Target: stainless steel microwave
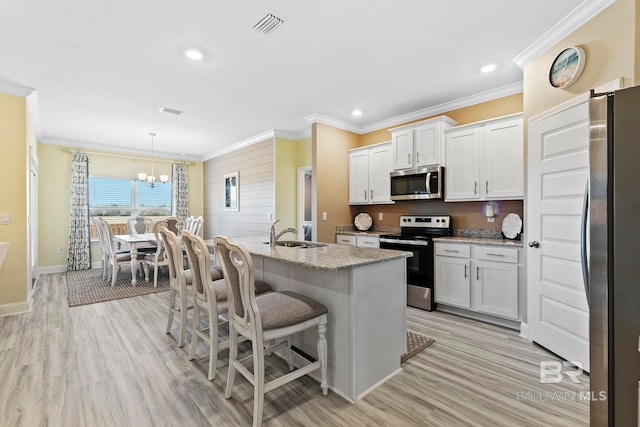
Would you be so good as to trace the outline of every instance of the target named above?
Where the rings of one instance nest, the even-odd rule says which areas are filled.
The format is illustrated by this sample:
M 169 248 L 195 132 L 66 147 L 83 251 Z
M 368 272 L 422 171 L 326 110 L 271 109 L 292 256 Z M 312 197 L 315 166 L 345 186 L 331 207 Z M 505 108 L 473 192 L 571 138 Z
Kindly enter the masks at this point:
M 443 198 L 443 167 L 439 165 L 434 165 L 416 169 L 394 171 L 390 173 L 391 189 L 391 200 L 412 200 L 439 199 Z

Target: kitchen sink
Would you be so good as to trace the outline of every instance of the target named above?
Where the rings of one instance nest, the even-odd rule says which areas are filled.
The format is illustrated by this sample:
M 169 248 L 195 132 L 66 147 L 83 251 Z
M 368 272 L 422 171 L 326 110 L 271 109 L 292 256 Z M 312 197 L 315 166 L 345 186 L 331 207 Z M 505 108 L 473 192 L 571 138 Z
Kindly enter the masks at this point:
M 311 242 L 305 241 L 276 241 L 276 246 L 292 247 L 299 248 L 316 248 L 325 247 L 329 245 L 322 243 Z M 268 244 L 268 241 L 263 243 Z

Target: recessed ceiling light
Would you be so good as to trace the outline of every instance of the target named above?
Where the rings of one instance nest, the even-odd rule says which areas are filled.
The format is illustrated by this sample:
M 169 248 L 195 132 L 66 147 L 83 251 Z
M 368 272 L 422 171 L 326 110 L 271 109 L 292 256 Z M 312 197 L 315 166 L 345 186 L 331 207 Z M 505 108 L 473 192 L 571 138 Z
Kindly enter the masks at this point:
M 480 68 L 480 71 L 484 73 L 489 73 L 495 71 L 497 67 L 496 64 L 486 64 Z
M 201 51 L 191 48 L 193 49 L 189 49 L 184 52 L 185 56 L 190 59 L 195 61 L 199 61 L 203 59 L 204 57 L 203 53 Z
M 362 110 L 356 109 L 352 111 L 352 115 L 356 117 L 360 117 L 363 113 Z

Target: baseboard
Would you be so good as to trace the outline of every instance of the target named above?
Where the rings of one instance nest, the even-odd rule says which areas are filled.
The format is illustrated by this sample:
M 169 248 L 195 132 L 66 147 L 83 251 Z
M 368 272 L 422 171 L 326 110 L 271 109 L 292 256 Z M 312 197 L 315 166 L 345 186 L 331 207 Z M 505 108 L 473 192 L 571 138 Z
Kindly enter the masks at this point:
M 437 310 L 440 311 L 488 323 L 519 331 L 521 330 L 521 322 L 480 313 L 445 305 L 440 302 L 437 306 Z
M 522 321 L 520 331 L 520 336 L 525 339 L 530 340 L 529 338 L 528 327 L 528 323 Z
M 46 274 L 59 273 L 66 272 L 68 266 L 64 265 L 53 265 L 55 266 L 51 266 L 39 267 L 39 270 L 40 274 Z
M 0 317 L 3 317 L 13 315 L 22 314 L 30 312 L 30 304 L 27 302 L 22 302 L 20 303 L 16 303 L 10 304 L 0 305 Z

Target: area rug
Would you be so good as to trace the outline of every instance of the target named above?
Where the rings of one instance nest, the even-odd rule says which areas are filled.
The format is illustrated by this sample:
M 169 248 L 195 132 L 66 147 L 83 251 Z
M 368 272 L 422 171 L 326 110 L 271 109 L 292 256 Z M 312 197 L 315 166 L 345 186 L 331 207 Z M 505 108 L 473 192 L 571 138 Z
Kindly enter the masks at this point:
M 102 279 L 102 269 L 92 269 L 66 273 L 66 278 L 68 294 L 68 303 L 69 307 L 84 305 L 137 296 L 160 292 L 169 290 L 169 280 L 166 272 L 159 272 L 157 287 L 154 289 L 152 276 L 150 282 L 146 282 L 143 277 L 139 277 L 135 287 L 131 285 L 131 272 L 127 269 L 122 269 L 118 274 L 115 286 L 111 288 L 111 281 Z
M 403 363 L 429 346 L 435 342 L 434 339 L 425 336 L 412 331 L 406 331 L 407 350 L 401 357 L 401 363 Z

